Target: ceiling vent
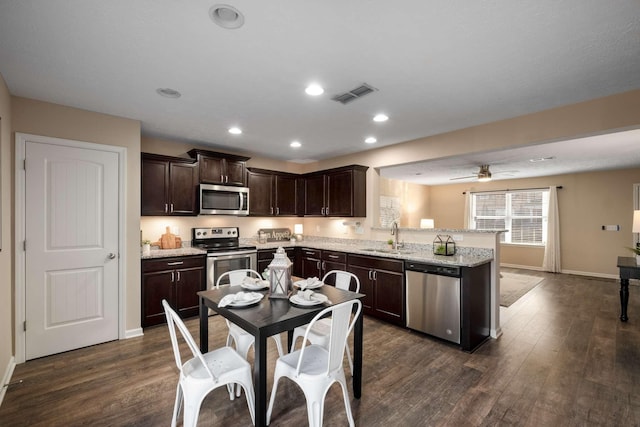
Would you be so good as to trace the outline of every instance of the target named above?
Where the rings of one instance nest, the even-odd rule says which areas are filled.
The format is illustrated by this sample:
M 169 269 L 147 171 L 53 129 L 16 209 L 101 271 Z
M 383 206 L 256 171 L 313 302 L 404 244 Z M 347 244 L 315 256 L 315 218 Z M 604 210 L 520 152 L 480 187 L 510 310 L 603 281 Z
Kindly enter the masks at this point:
M 377 91 L 377 89 L 365 83 L 345 93 L 337 95 L 331 98 L 333 100 L 345 104 L 355 100 L 375 91 Z

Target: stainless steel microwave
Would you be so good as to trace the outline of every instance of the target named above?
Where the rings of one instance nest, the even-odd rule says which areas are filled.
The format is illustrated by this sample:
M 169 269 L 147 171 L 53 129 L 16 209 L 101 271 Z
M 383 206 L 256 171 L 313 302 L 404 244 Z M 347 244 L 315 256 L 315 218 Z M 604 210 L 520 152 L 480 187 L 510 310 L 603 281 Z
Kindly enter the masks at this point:
M 249 188 L 245 187 L 240 187 L 205 184 L 200 184 L 199 189 L 200 215 L 234 215 L 236 216 L 249 215 Z

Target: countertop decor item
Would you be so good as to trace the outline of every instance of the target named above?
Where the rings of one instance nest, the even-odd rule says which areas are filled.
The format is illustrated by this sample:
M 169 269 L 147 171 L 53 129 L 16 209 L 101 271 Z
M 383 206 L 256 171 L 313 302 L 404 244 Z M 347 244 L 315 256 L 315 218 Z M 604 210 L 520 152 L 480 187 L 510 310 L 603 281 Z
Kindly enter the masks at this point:
M 451 256 L 455 254 L 455 242 L 450 235 L 437 235 L 433 242 L 433 253 L 436 255 L 440 255 Z
M 182 242 L 180 237 L 175 235 L 176 234 L 171 233 L 169 225 L 166 228 L 166 233 L 162 234 L 159 241 L 153 243 L 154 246 L 158 246 L 162 249 L 174 249 L 182 247 Z

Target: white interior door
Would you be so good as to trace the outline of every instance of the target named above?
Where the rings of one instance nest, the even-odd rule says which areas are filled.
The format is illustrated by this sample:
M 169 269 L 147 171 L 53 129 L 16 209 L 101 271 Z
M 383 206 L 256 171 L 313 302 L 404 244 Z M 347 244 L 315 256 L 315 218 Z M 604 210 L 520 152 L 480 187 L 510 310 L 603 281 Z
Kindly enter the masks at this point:
M 25 147 L 26 162 L 25 173 L 25 317 L 26 321 L 25 344 L 26 360 L 112 340 L 118 338 L 119 293 L 118 220 L 118 178 L 119 158 L 117 153 L 95 149 L 27 141 Z

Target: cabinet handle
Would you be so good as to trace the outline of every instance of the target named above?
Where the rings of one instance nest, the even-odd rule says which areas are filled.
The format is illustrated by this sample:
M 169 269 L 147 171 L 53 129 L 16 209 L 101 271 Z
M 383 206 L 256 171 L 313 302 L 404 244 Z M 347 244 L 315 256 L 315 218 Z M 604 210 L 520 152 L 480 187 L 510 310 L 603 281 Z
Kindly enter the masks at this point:
M 172 202 L 170 205 L 170 212 L 173 212 L 174 210 L 174 205 Z
M 322 269 L 323 271 L 326 270 L 326 264 L 324 260 L 322 263 Z
M 305 255 L 312 256 L 315 254 L 312 252 L 305 252 Z
M 171 282 L 174 282 L 174 272 L 171 272 Z
M 225 177 L 225 183 L 228 183 L 229 182 L 229 178 L 227 174 Z
M 328 216 L 329 214 L 329 207 L 327 207 L 329 206 L 325 207 L 325 215 Z
M 317 262 L 317 269 L 320 270 L 321 270 L 321 264 L 319 260 Z
M 328 255 L 328 257 L 333 259 L 337 259 L 340 257 L 336 255 Z
M 177 282 L 181 281 L 180 280 L 180 273 L 178 270 L 177 275 Z
M 270 207 L 270 214 L 273 215 L 274 213 L 273 207 Z
M 226 182 L 224 180 L 224 175 L 221 174 L 221 177 L 220 182 L 222 183 Z
M 377 271 L 373 271 L 373 280 L 376 281 L 377 281 Z
M 165 203 L 165 209 L 164 210 L 166 214 L 168 211 L 168 204 Z
M 280 212 L 279 207 L 276 207 L 276 215 L 279 215 Z
M 167 264 L 168 266 L 181 265 L 183 264 L 183 261 L 177 261 L 175 262 L 168 262 Z
M 369 280 L 373 280 L 372 276 L 372 272 L 370 269 L 368 272 L 368 278 Z
M 321 209 L 321 215 L 324 216 L 325 214 L 325 209 L 323 206 Z

